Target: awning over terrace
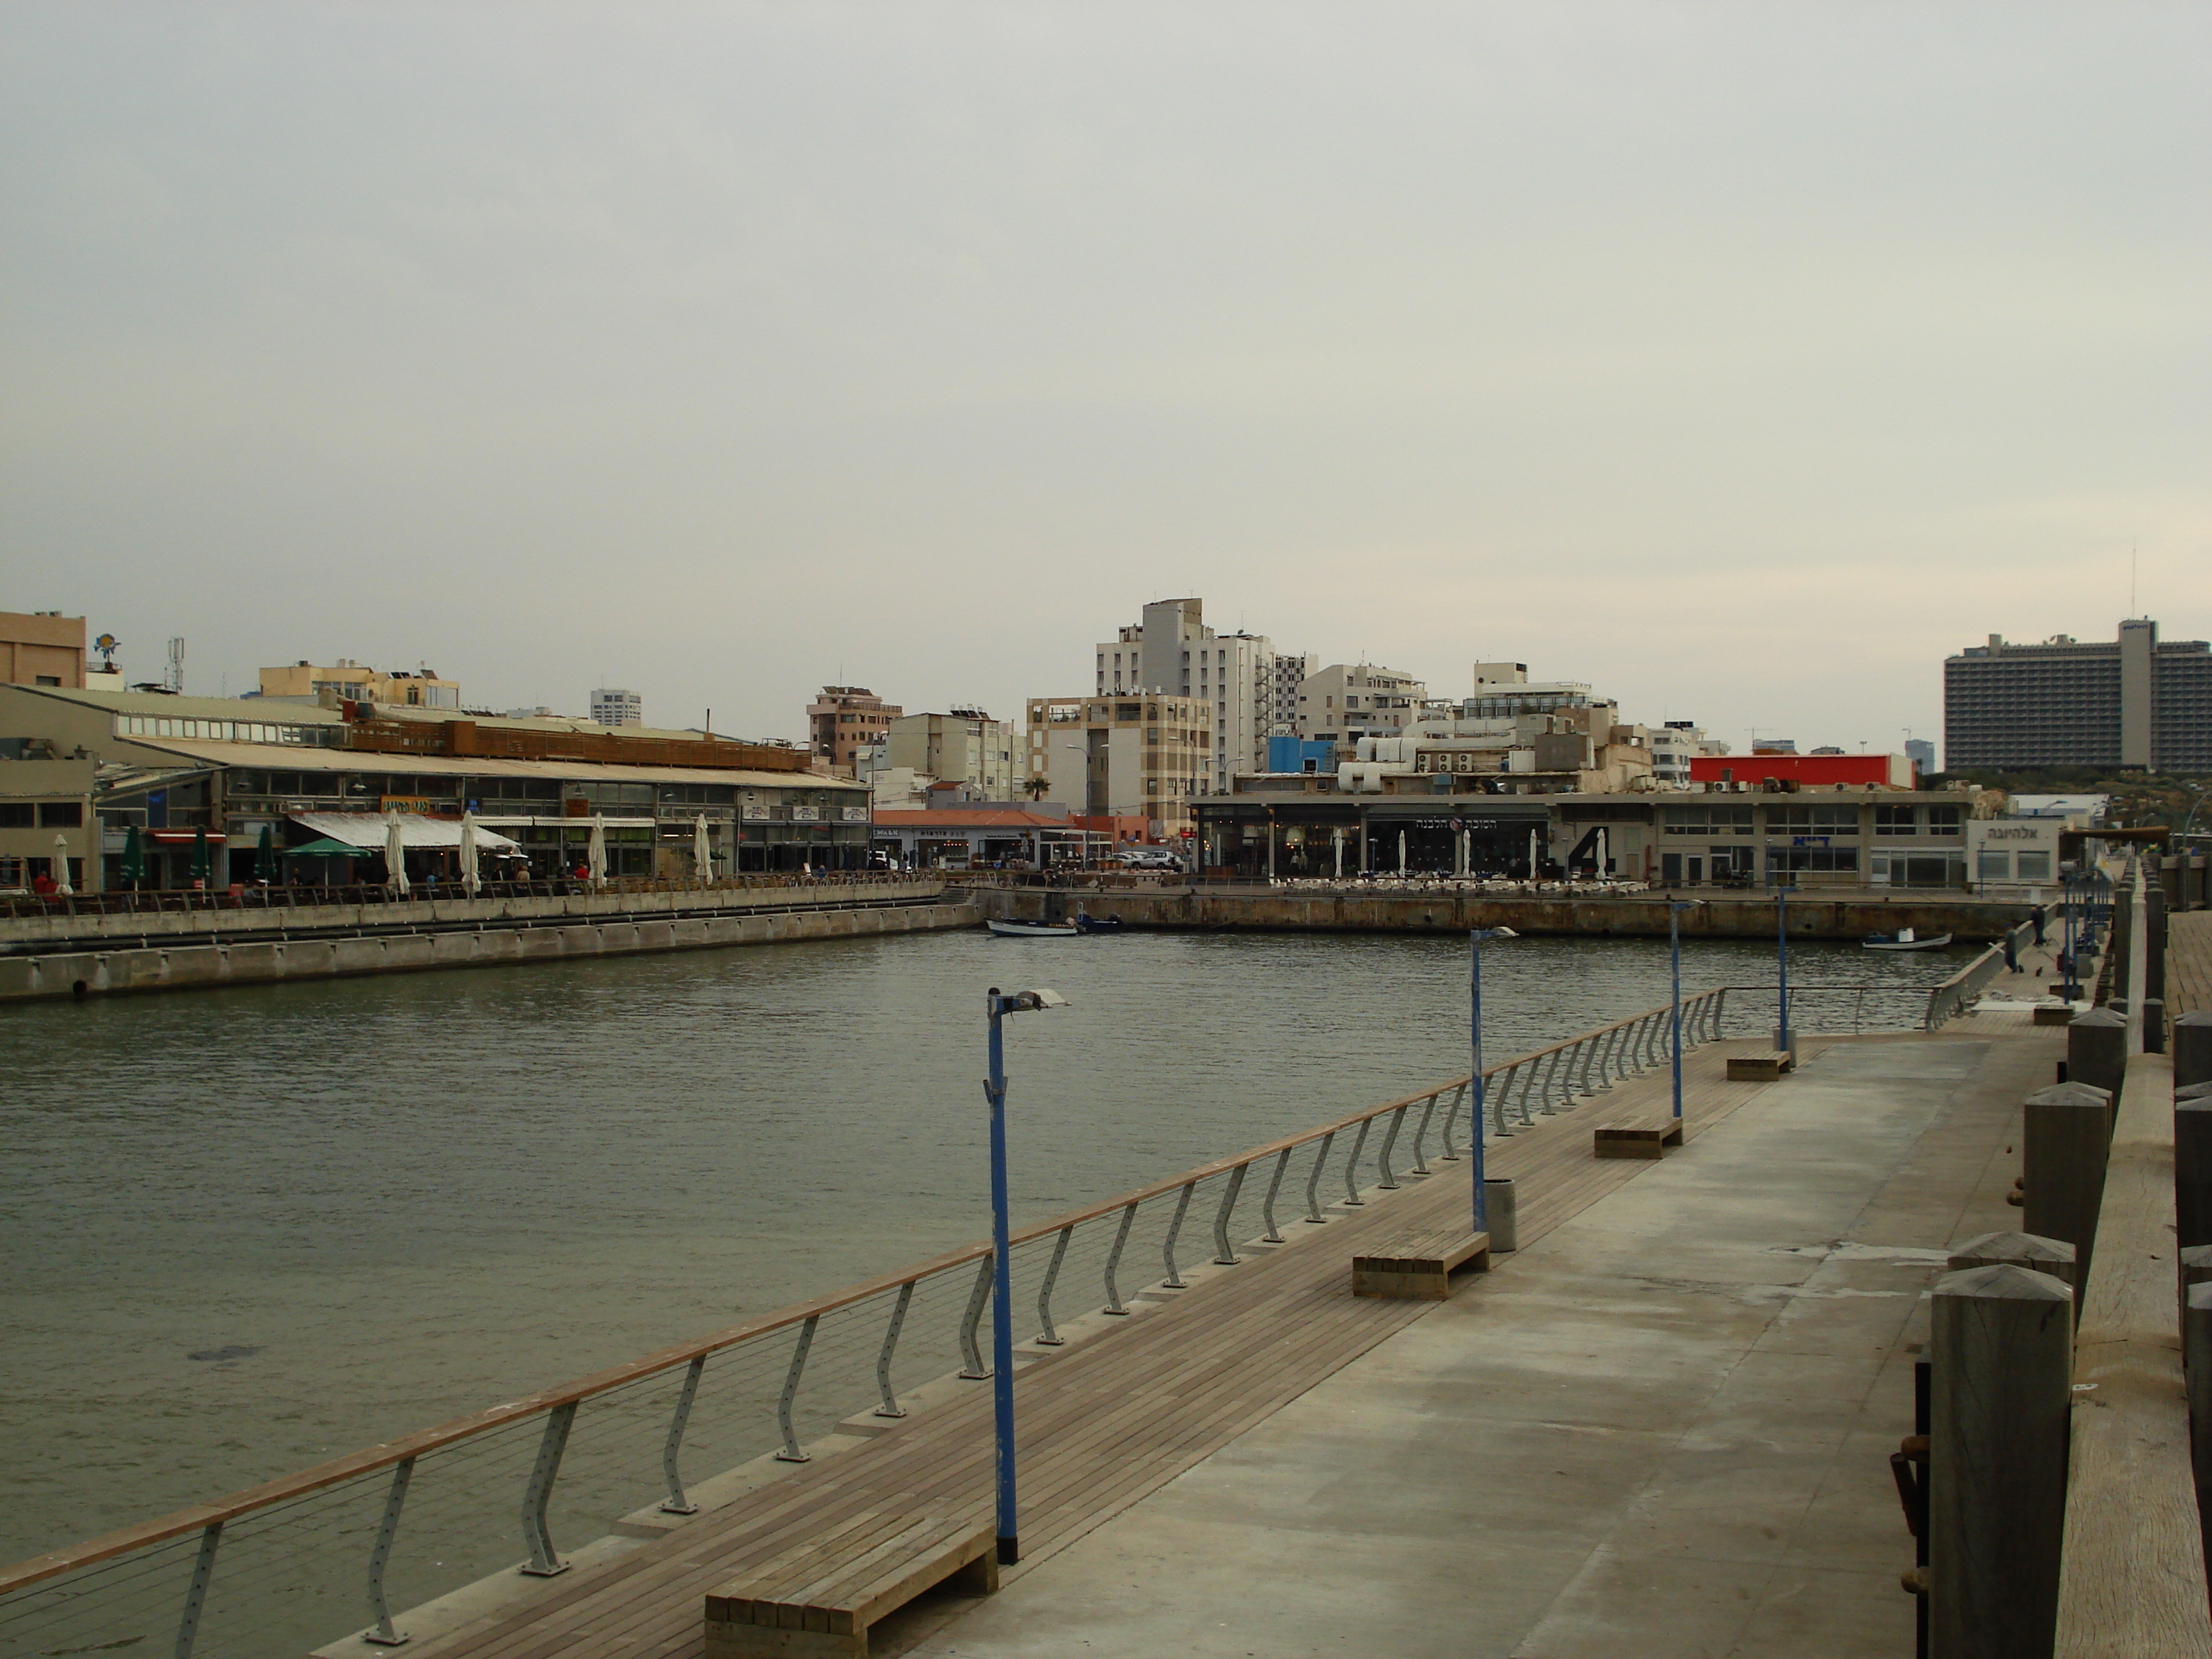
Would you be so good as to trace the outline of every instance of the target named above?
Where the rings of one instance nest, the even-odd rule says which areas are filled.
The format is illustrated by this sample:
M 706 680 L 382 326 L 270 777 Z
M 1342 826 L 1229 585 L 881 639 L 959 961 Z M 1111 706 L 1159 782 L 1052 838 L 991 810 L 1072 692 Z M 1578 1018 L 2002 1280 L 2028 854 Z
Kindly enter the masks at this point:
M 385 850 L 389 823 L 383 814 L 296 813 L 289 815 L 292 821 L 321 837 L 351 848 L 379 854 Z M 461 826 L 459 819 L 431 817 L 417 814 L 400 814 L 399 818 L 403 845 L 410 848 L 459 848 Z M 519 843 L 479 823 L 475 830 L 479 852 L 520 852 Z

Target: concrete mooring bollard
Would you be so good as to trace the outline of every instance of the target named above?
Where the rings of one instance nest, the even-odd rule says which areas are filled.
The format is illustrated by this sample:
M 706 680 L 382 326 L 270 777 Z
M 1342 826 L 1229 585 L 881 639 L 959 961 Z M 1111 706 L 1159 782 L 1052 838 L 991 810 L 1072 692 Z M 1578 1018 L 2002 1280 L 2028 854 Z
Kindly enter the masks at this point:
M 1517 1250 L 1517 1198 L 1515 1181 L 1509 1177 L 1487 1177 L 1485 1182 L 1485 1201 L 1492 1251 L 1502 1253 Z
M 1955 1272 L 2000 1265 L 2011 1265 L 2048 1274 L 2072 1286 L 2076 1266 L 2076 1251 L 2070 1243 L 2025 1231 L 1997 1231 L 1980 1235 L 1952 1246 L 1948 1262 L 1948 1269 Z
M 2181 1014 L 2172 1022 L 2171 1030 L 2172 1062 L 2177 1089 L 2212 1081 L 2212 1013 L 2197 1011 Z
M 1928 1581 L 1931 1659 L 2008 1659 L 2052 1651 L 2065 1507 L 2073 1333 L 2073 1291 L 2050 1274 L 2002 1264 L 1948 1273 L 1936 1282 L 1933 1298 Z
M 2117 1097 L 2124 1082 L 2126 1060 L 2126 1016 L 2107 1008 L 2092 1009 L 2075 1017 L 2068 1026 L 2067 1076 L 2069 1083 L 2084 1084 L 2100 1089 Z
M 2075 1270 L 2067 1280 L 2079 1291 L 2087 1285 L 2112 1127 L 2113 1099 L 2105 1090 L 2071 1081 L 2032 1095 L 2023 1106 L 2022 1172 L 2022 1233 L 2067 1243 L 2074 1251 Z

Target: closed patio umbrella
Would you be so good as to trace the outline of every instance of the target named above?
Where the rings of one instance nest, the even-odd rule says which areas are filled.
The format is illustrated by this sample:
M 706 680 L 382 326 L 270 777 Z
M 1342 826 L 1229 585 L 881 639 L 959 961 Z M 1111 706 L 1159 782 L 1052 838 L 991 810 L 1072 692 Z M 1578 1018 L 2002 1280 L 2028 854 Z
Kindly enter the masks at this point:
M 404 896 L 410 890 L 404 867 L 404 841 L 402 820 L 398 811 L 387 811 L 385 857 L 388 884 L 397 893 Z
M 135 884 L 145 879 L 146 866 L 142 834 L 139 826 L 133 824 L 127 830 L 119 872 L 122 878 Z
M 474 897 L 478 892 L 481 885 L 477 866 L 477 828 L 472 810 L 465 809 L 459 829 L 458 854 L 460 868 L 460 882 L 465 896 Z
M 190 865 L 190 873 L 196 884 L 204 887 L 211 878 L 212 862 L 207 832 L 204 825 L 195 829 L 192 852 Z
M 606 880 L 607 858 L 605 826 L 601 815 L 593 814 L 587 850 L 587 872 L 590 881 L 595 885 L 603 884 Z
M 68 842 L 65 836 L 58 833 L 55 837 L 55 851 L 52 860 L 54 880 L 58 895 L 64 896 L 73 896 L 75 890 L 70 878 Z
M 1595 849 L 1595 875 L 1600 880 L 1606 878 L 1607 866 L 1607 837 L 1606 830 L 1601 826 L 1597 832 Z
M 1529 876 L 1533 881 L 1539 875 L 1539 832 L 1532 829 L 1530 832 L 1528 857 L 1530 867 Z
M 702 812 L 696 817 L 693 850 L 696 874 L 701 881 L 711 881 L 714 878 L 711 844 L 708 823 Z
M 276 871 L 276 853 L 273 825 L 264 823 L 259 834 L 256 861 L 257 876 L 264 884 L 272 881 Z

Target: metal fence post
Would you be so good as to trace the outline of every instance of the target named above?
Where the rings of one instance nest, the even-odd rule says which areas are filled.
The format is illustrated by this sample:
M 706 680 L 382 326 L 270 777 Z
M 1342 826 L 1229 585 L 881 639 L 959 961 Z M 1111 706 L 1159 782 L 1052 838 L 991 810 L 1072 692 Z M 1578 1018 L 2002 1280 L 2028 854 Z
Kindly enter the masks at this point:
M 531 1475 L 526 1489 L 522 1516 L 524 1540 L 530 1558 L 519 1570 L 526 1576 L 550 1577 L 568 1571 L 569 1564 L 559 1557 L 549 1531 L 546 1516 L 547 1508 L 578 1405 L 572 1401 L 550 1409 Z
M 688 1498 L 682 1484 L 679 1465 L 680 1449 L 708 1357 L 702 1353 L 690 1360 L 673 1412 L 663 1452 L 663 1469 L 670 1494 L 659 1507 L 665 1512 L 681 1515 L 696 1514 L 698 1506 Z
M 1163 1246 L 1163 1259 L 1167 1271 L 1163 1287 L 1179 1289 L 1186 1287 L 1179 1274 L 1175 1255 L 1179 1233 L 1188 1211 L 1195 1184 L 1193 1181 L 1182 1186 Z
M 175 1659 L 191 1659 L 205 1602 L 223 1524 L 218 1521 L 204 1528 L 173 1648 Z
M 1396 1190 L 1400 1186 L 1391 1164 L 1391 1155 L 1410 1104 L 1399 1107 L 1391 1115 L 1378 1156 L 1379 1186 L 1384 1190 Z
M 1364 1200 L 1358 1196 L 1358 1178 L 1360 1157 L 1371 1127 L 1372 1120 L 1370 1116 L 1360 1121 L 1355 1141 L 1348 1159 L 1346 1173 L 1346 1205 L 1353 1206 L 1364 1205 Z M 1480 1125 L 1474 1127 L 1474 1133 L 1480 1133 Z
M 808 1354 L 819 1322 L 819 1315 L 809 1315 L 803 1322 L 777 1406 L 777 1419 L 784 1446 L 775 1455 L 779 1461 L 795 1462 L 810 1461 L 810 1455 L 799 1446 L 793 1423 L 792 1410 Z
M 876 1370 L 880 1401 L 872 1414 L 890 1419 L 902 1418 L 906 1413 L 897 1402 L 891 1379 L 891 1368 L 896 1343 L 914 1293 L 915 1281 L 909 1280 L 901 1285 L 878 1357 Z
M 1263 1203 L 1263 1217 L 1267 1226 L 1262 1242 L 1279 1244 L 1284 1242 L 1279 1233 L 1274 1211 L 1279 1191 L 1292 1153 L 1292 1148 L 1285 1147 L 1279 1153 Z
M 1073 1223 L 1060 1231 L 1051 1259 L 1040 1286 L 1037 1301 L 1042 1333 L 1035 1340 L 1041 1346 L 1063 1346 L 1065 1340 L 1057 1333 L 1052 1319 L 1051 1301 L 1054 1287 L 1074 1229 Z
M 1223 1198 L 1215 1218 L 1213 1230 L 1217 1249 L 1215 1262 L 1219 1265 L 1234 1265 L 1240 1261 L 1231 1246 L 1229 1237 L 1229 1223 L 1249 1165 L 1240 1164 L 1231 1171 Z
M 1451 1103 L 1446 1109 L 1442 1130 L 1443 1149 L 1441 1156 L 1443 1161 L 1459 1161 L 1460 1156 L 1452 1134 L 1457 1112 L 1471 1088 L 1471 1079 L 1458 1085 Z
M 1327 1218 L 1322 1214 L 1318 1196 L 1318 1188 L 1335 1133 L 1335 1130 L 1330 1130 L 1322 1137 L 1307 1185 L 1308 1213 L 1303 1219 L 1310 1224 L 1325 1224 Z
M 1413 1139 L 1412 1173 L 1425 1176 L 1431 1172 L 1424 1153 L 1425 1136 L 1440 1097 L 1440 1091 L 1427 1097 L 1423 1115 L 1418 1124 Z
M 1122 1304 L 1117 1285 L 1117 1271 L 1138 1208 L 1138 1203 L 1133 1202 L 1124 1207 L 1115 1239 L 1103 1267 L 1103 1280 L 1109 1300 L 1108 1304 L 1102 1311 L 1109 1315 L 1126 1316 L 1129 1310 Z
M 964 1364 L 958 1376 L 965 1380 L 979 1380 L 991 1376 L 991 1370 L 983 1361 L 978 1343 L 978 1332 L 981 1318 L 991 1295 L 995 1263 L 994 1258 L 987 1255 L 979 1264 L 979 1269 L 958 1333 Z
M 410 1639 L 407 1634 L 396 1630 L 386 1595 L 384 1578 L 416 1460 L 410 1455 L 396 1465 L 387 1495 L 387 1500 L 370 1557 L 368 1591 L 373 1624 L 361 1638 L 368 1644 L 382 1646 L 401 1646 Z

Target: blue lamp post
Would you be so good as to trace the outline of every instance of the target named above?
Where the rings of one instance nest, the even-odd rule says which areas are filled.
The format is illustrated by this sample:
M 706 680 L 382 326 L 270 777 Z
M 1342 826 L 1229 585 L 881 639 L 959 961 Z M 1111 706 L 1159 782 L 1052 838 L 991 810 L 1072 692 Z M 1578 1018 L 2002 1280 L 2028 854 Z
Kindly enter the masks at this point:
M 1481 975 L 1482 946 L 1488 941 L 1509 939 L 1519 936 L 1512 928 L 1502 927 L 1470 930 L 1471 992 L 1471 1067 L 1470 1096 L 1473 1107 L 1470 1139 L 1473 1228 L 1478 1233 L 1487 1231 L 1485 1143 L 1485 1093 Z
M 1671 1057 L 1672 1115 L 1678 1120 L 1683 1116 L 1682 1081 L 1682 1035 L 1680 948 L 1679 921 L 1680 912 L 1694 907 L 1693 902 L 1670 902 L 1668 907 L 1672 999 L 1671 1012 Z
M 989 1076 L 986 1086 L 990 1111 L 991 1191 L 994 1272 L 993 1366 L 996 1461 L 996 1546 L 999 1562 L 1009 1565 L 1019 1560 L 1014 1431 L 1008 1182 L 1005 1107 L 1007 1085 L 1005 1074 L 1002 1021 L 1006 1015 L 1067 1006 L 1067 1000 L 1055 991 L 1042 989 L 1008 994 L 991 987 L 987 996 Z
M 1786 1054 L 1793 1052 L 1790 1030 L 1788 970 L 1788 939 L 1786 910 L 1787 888 L 1778 884 L 1776 890 L 1778 908 L 1778 1022 L 1775 1042 L 1776 1049 Z

